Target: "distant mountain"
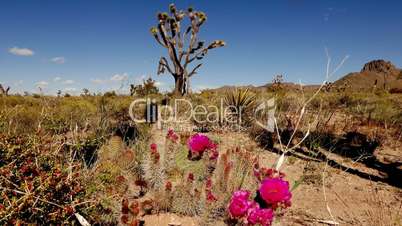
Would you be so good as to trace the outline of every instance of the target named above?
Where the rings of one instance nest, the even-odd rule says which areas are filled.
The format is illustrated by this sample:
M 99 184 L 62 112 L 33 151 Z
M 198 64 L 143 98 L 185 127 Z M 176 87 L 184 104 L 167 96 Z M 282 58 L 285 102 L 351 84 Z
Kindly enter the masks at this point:
M 250 89 L 254 89 L 258 88 L 252 85 L 235 86 L 233 85 L 226 85 L 221 87 L 216 88 L 204 89 L 204 91 L 208 91 L 221 92 L 226 92 L 233 89 L 238 88 L 246 89 L 246 88 Z
M 271 83 L 267 83 L 267 84 L 259 86 L 248 85 L 240 86 L 230 86 L 228 85 L 212 89 L 207 89 L 208 91 L 221 92 L 226 92 L 230 90 L 238 88 L 244 89 L 248 88 L 247 89 L 258 91 L 263 91 L 268 89 L 274 85 Z M 283 89 L 292 90 L 300 89 L 300 84 L 293 83 L 289 82 L 285 82 L 281 84 Z M 312 89 L 316 89 L 321 85 L 303 85 L 303 89 L 305 90 Z
M 359 91 L 359 90 L 364 91 L 372 90 L 376 87 L 380 89 L 384 89 L 384 82 L 385 84 L 385 88 L 389 90 L 394 89 L 398 89 L 402 91 L 402 70 L 397 68 L 390 61 L 380 60 L 374 60 L 369 62 L 364 65 L 360 72 L 353 72 L 346 75 L 333 83 L 333 87 L 341 87 L 352 90 Z M 261 86 L 246 85 L 244 86 L 224 86 L 217 88 L 208 90 L 212 91 L 225 92 L 232 89 L 237 88 L 248 88 L 254 90 L 265 90 L 273 86 L 272 82 Z M 295 83 L 287 82 L 282 82 L 282 88 L 291 90 L 300 89 L 300 85 Z M 304 90 L 310 90 L 319 88 L 320 85 L 303 85 Z
M 360 72 L 356 72 L 350 73 L 333 83 L 337 87 L 345 87 L 346 89 L 363 90 L 370 90 L 376 87 L 379 88 L 393 89 L 394 88 L 402 88 L 402 70 L 395 67 L 390 61 L 378 60 L 374 60 L 369 62 L 364 65 Z

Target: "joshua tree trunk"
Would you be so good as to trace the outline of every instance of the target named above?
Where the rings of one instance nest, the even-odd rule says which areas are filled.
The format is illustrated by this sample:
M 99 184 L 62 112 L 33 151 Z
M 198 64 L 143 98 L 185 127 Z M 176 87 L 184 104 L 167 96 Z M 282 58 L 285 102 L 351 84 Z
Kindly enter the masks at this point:
M 174 94 L 183 95 L 189 94 L 190 92 L 190 81 L 189 77 L 188 77 L 186 72 L 185 72 L 181 75 L 179 75 L 175 74 L 174 77 L 175 81 L 175 85 Z
M 175 85 L 174 94 L 179 95 L 183 95 L 184 81 L 183 76 L 177 76 L 177 75 L 173 78 L 175 78 Z

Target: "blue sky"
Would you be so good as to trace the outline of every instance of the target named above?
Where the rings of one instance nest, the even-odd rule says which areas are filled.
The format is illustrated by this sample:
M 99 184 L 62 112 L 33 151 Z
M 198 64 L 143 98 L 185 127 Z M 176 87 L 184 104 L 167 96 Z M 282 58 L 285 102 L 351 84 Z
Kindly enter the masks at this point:
M 291 0 L 232 1 L 175 1 L 178 8 L 186 8 L 190 5 L 207 13 L 208 19 L 200 35 L 202 40 L 211 41 L 217 39 L 226 40 L 227 46 L 210 52 L 192 83 L 195 89 L 228 85 L 261 85 L 271 81 L 274 75 L 283 74 L 286 81 L 309 83 L 320 83 L 325 77 L 326 57 L 324 49 L 328 48 L 334 65 L 347 54 L 350 58 L 332 79 L 336 79 L 349 72 L 359 71 L 364 63 L 370 60 L 380 58 L 392 61 L 396 66 L 402 67 L 402 1 L 344 0 Z M 55 93 L 58 89 L 70 92 L 79 92 L 85 87 L 94 92 L 120 88 L 122 84 L 137 83 L 145 76 L 151 76 L 158 81 L 161 89 L 165 90 L 173 87 L 173 81 L 170 75 L 156 76 L 158 58 L 166 54 L 165 49 L 157 45 L 149 32 L 149 28 L 156 24 L 155 14 L 159 11 L 166 11 L 170 1 L 153 1 L 49 0 L 5 0 L 0 2 L 0 82 L 11 86 L 14 91 L 26 90 L 32 92 L 38 91 L 37 86 L 42 86 L 47 93 Z

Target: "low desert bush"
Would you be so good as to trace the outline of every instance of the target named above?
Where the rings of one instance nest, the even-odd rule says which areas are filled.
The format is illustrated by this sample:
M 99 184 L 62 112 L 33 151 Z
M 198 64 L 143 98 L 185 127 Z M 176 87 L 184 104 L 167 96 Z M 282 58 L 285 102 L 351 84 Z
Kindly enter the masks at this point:
M 1 157 L 0 166 L 0 184 L 2 192 L 0 199 L 0 223 L 3 225 L 39 224 L 37 225 L 52 224 L 59 224 L 64 223 L 75 224 L 79 223 L 73 214 L 77 213 L 84 216 L 90 222 L 100 222 L 96 215 L 91 214 L 95 212 L 101 213 L 106 215 L 108 211 L 87 196 L 84 182 L 81 174 L 83 165 L 81 161 L 74 160 L 72 156 L 66 160 L 63 151 L 57 149 L 57 145 L 51 145 L 55 141 L 54 137 L 46 136 L 0 136 L 0 153 Z

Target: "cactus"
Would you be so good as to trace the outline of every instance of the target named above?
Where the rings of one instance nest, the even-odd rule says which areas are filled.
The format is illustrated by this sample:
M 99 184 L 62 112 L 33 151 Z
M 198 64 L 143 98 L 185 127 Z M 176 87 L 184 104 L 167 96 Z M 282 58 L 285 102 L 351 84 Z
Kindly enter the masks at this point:
M 178 148 L 179 150 L 178 141 L 178 135 L 171 129 L 169 129 L 165 139 L 165 147 L 163 155 L 163 165 L 166 171 L 167 175 L 172 175 L 173 172 L 177 169 L 176 162 L 176 155 Z
M 157 198 L 156 203 L 157 211 L 158 213 L 162 211 L 168 212 L 172 208 L 173 196 L 173 190 L 172 183 L 169 181 L 166 182 L 166 183 L 163 191 L 159 191 L 154 194 Z
M 216 183 L 215 190 L 216 188 L 216 193 L 223 194 L 231 194 L 235 190 L 244 188 L 251 189 L 256 189 L 254 181 L 249 178 L 252 178 L 253 171 L 252 171 L 255 160 L 250 152 L 237 148 L 232 150 L 230 149 L 221 155 L 218 161 L 216 169 L 214 172 L 213 178 Z M 224 197 L 224 199 L 229 198 L 229 197 Z
M 127 198 L 123 198 L 122 200 L 121 207 L 121 212 L 120 221 L 121 225 L 140 225 L 140 220 L 137 219 L 138 216 L 140 212 L 140 205 L 138 201 L 136 200 L 135 200 L 130 203 L 128 199 Z
M 175 154 L 176 149 L 177 149 L 175 144 L 168 140 L 167 139 L 166 144 L 163 157 L 163 162 L 164 168 L 165 168 L 168 175 L 172 175 L 170 174 L 177 168 L 176 165 L 176 152 Z
M 188 216 L 193 216 L 200 215 L 203 209 L 201 195 L 202 197 L 202 191 L 198 189 L 197 183 L 194 180 L 194 174 L 189 173 L 186 179 L 183 180 L 176 188 L 174 192 L 173 197 L 172 209 L 175 213 Z
M 161 191 L 165 185 L 166 183 L 166 175 L 163 167 L 161 163 L 160 156 L 159 152 L 155 149 L 156 150 L 151 150 L 147 156 L 143 164 L 143 168 L 145 173 L 144 177 L 148 184 L 149 188 L 156 192 Z
M 215 201 L 209 201 L 206 199 L 204 199 L 203 208 L 199 221 L 199 225 L 208 226 L 212 226 L 216 225 L 216 222 L 224 217 L 226 212 L 227 200 L 219 199 Z
M 159 44 L 168 50 L 168 54 L 172 65 L 169 64 L 168 60 L 164 57 L 160 58 L 158 69 L 158 74 L 163 74 L 166 70 L 175 78 L 175 88 L 174 93 L 180 95 L 184 95 L 190 92 L 190 79 L 203 64 L 199 63 L 190 70 L 189 67 L 192 62 L 202 60 L 208 52 L 209 50 L 224 46 L 225 42 L 221 40 L 214 41 L 206 47 L 204 47 L 204 42 L 200 41 L 197 36 L 201 27 L 207 19 L 206 13 L 200 11 L 196 11 L 192 8 L 189 8 L 186 13 L 182 10 L 178 10 L 174 4 L 169 4 L 169 13 L 158 13 L 157 18 L 158 22 L 157 26 L 150 29 L 151 33 Z M 190 25 L 186 30 L 181 31 L 181 22 L 186 17 L 189 19 Z M 188 46 L 184 46 L 184 40 L 186 40 L 188 35 L 190 35 L 190 41 Z

